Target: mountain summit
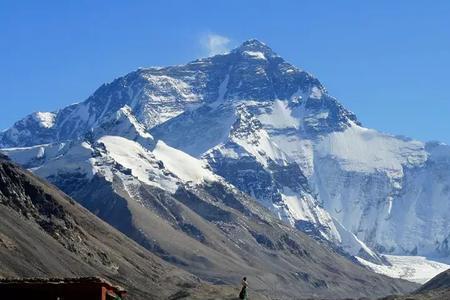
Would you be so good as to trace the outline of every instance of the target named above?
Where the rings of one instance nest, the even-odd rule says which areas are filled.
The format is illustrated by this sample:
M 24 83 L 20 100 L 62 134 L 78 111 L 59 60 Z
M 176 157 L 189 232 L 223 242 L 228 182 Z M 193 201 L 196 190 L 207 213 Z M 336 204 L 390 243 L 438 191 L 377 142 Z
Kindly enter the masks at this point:
M 278 55 L 268 46 L 264 43 L 256 39 L 251 39 L 244 42 L 238 47 L 230 52 L 235 53 L 254 52 L 252 53 L 259 52 L 261 53 L 268 58 L 278 57 Z M 255 54 L 255 58 L 257 57 Z M 262 59 L 261 55 L 260 58 Z

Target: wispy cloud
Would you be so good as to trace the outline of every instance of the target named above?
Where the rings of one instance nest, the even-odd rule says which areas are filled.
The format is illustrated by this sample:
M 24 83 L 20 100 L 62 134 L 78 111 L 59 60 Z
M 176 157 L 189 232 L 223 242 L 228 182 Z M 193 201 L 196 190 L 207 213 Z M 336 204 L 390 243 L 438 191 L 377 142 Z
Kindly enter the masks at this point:
M 229 47 L 231 40 L 227 37 L 220 35 L 212 33 L 208 33 L 204 38 L 203 37 L 201 42 L 203 47 L 204 47 L 210 56 L 218 54 L 222 54 L 225 53 L 229 51 Z

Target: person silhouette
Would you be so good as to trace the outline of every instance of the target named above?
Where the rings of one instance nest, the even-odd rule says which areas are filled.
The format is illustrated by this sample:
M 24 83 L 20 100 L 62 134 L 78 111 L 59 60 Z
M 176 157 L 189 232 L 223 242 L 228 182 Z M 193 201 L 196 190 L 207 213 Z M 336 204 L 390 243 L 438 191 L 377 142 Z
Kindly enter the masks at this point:
M 247 292 L 248 284 L 246 276 L 245 278 L 244 276 L 241 282 L 242 287 L 240 292 L 239 295 L 239 299 L 244 299 L 244 300 L 248 299 L 247 296 Z

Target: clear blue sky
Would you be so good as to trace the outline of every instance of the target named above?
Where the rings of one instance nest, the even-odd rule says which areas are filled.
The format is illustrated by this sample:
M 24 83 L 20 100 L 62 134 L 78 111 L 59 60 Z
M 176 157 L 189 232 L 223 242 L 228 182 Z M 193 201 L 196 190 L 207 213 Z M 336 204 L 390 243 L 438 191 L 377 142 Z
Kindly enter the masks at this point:
M 317 76 L 334 96 L 358 115 L 364 125 L 394 134 L 401 134 L 424 140 L 440 140 L 450 144 L 450 1 L 263 1 L 181 1 L 96 1 L 90 0 L 56 1 L 34 1 L 0 0 L 0 128 L 5 128 L 30 112 L 53 110 L 85 99 L 100 85 L 142 66 L 181 64 L 208 54 L 204 41 L 208 35 L 216 34 L 230 39 L 228 46 L 235 46 L 248 38 L 257 38 L 264 42 L 289 61 Z

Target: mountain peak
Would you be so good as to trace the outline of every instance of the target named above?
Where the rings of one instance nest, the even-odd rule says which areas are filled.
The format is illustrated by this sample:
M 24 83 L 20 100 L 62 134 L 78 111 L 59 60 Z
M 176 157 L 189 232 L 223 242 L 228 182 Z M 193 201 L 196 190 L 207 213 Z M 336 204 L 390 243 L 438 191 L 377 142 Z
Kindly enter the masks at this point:
M 277 56 L 275 52 L 268 46 L 264 43 L 256 39 L 249 39 L 241 44 L 240 46 L 233 50 L 233 52 L 238 52 L 242 53 L 247 51 L 256 52 L 260 52 L 266 55 L 273 56 Z
M 240 47 L 247 46 L 253 46 L 266 47 L 268 46 L 264 43 L 258 40 L 258 39 L 253 38 L 248 40 L 247 40 L 242 43 Z

